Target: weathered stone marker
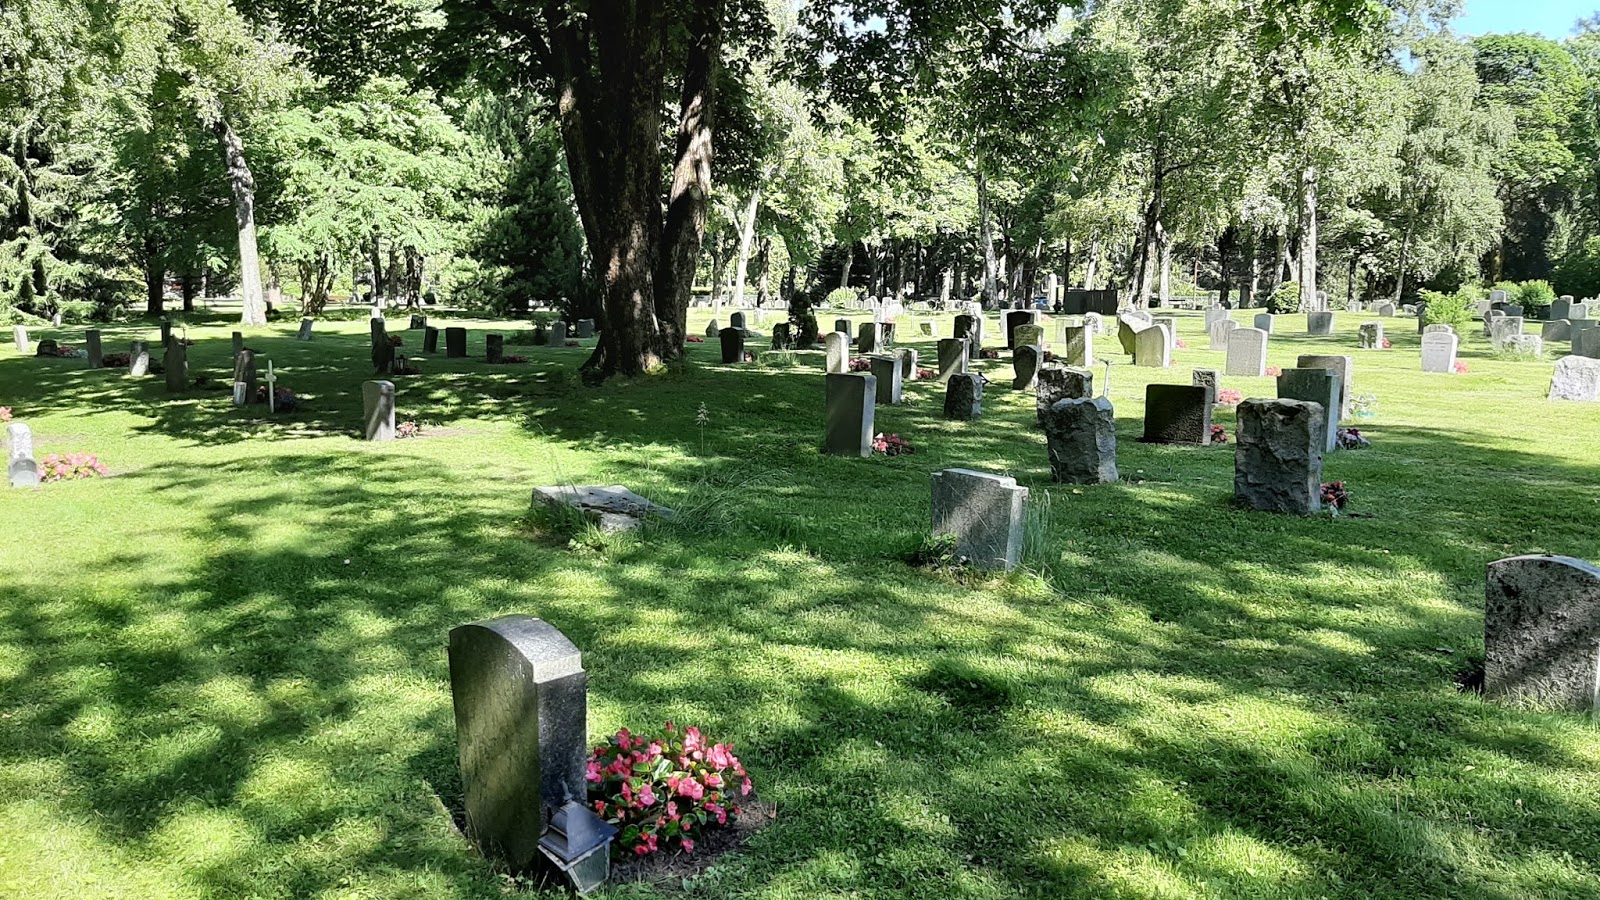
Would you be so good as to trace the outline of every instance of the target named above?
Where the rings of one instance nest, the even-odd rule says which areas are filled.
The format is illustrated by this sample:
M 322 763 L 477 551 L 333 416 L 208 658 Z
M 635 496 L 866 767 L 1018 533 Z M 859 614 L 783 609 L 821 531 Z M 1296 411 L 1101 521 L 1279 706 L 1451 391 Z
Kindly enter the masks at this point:
M 1383 350 L 1385 341 L 1384 326 L 1383 322 L 1371 321 L 1359 325 L 1359 348 L 1365 350 Z
M 129 354 L 129 375 L 136 377 L 142 377 L 148 375 L 150 364 L 149 350 L 145 341 L 135 341 L 130 343 Z
M 1212 407 L 1205 388 L 1188 385 L 1152 384 L 1147 386 L 1144 435 L 1142 439 L 1144 443 L 1210 445 L 1212 438 Z
M 37 464 L 34 456 L 32 432 L 28 425 L 18 422 L 13 422 L 7 426 L 8 461 L 8 479 L 12 488 L 36 487 L 40 482 Z
M 745 333 L 743 329 L 730 327 L 720 330 L 719 337 L 721 360 L 723 364 L 738 364 L 744 362 L 745 342 Z
M 869 358 L 871 372 L 875 380 L 875 399 L 879 405 L 897 405 L 902 402 L 903 393 L 902 370 L 899 359 L 893 356 L 875 355 Z
M 1321 405 L 1292 400 L 1247 399 L 1239 405 L 1237 415 L 1235 497 L 1237 502 L 1251 509 L 1309 516 L 1321 509 L 1322 448 L 1327 428 Z
M 1600 713 L 1600 568 L 1576 558 L 1553 556 L 1521 556 L 1496 561 L 1488 566 L 1485 617 L 1485 695 L 1521 706 Z
M 833 331 L 845 333 L 849 337 L 853 331 L 851 320 L 844 318 L 836 318 Z
M 1016 484 L 1015 478 L 963 469 L 950 469 L 932 474 L 932 534 L 936 536 L 953 535 L 956 541 L 956 552 L 977 567 L 1008 570 L 1015 567 L 1020 559 L 1029 489 Z
M 447 358 L 465 358 L 467 354 L 467 330 L 463 327 L 447 327 L 445 331 L 446 353 Z
M 825 336 L 826 356 L 826 364 L 825 373 L 830 374 L 848 374 L 850 364 L 850 338 L 847 333 L 833 332 Z
M 1589 402 L 1600 401 L 1600 360 L 1568 355 L 1556 362 L 1548 399 L 1562 401 Z
M 983 321 L 982 317 L 969 314 L 962 314 L 955 317 L 953 334 L 956 339 L 966 339 L 969 360 L 976 360 L 980 358 L 983 333 L 982 325 Z
M 27 355 L 31 349 L 31 344 L 26 326 L 16 325 L 13 328 L 13 333 L 14 347 L 20 354 Z
M 172 337 L 172 322 L 167 318 L 164 317 L 159 320 L 160 334 L 160 340 L 163 350 L 171 343 Z
M 1033 390 L 1036 384 L 1040 363 L 1041 352 L 1035 345 L 1020 344 L 1012 351 L 1014 374 L 1012 389 L 1019 391 Z
M 1083 367 L 1094 365 L 1094 338 L 1095 328 L 1086 321 L 1083 325 L 1067 325 L 1063 327 L 1062 356 L 1060 360 L 1068 366 Z
M 1424 373 L 1449 374 L 1454 373 L 1457 353 L 1459 345 L 1459 337 L 1452 332 L 1443 331 L 1423 334 L 1421 341 L 1421 368 Z
M 1224 371 L 1228 377 L 1264 377 L 1266 368 L 1268 332 L 1258 328 L 1239 328 L 1230 333 Z
M 449 666 L 468 833 L 485 855 L 504 860 L 514 872 L 529 869 L 541 856 L 541 838 L 547 838 L 547 828 L 572 842 L 574 823 L 557 820 L 570 804 L 586 800 L 585 764 L 588 747 L 586 717 L 587 678 L 578 649 L 551 624 L 528 616 L 513 615 L 456 627 L 449 634 Z M 605 850 L 615 830 L 597 821 L 588 827 L 599 832 L 598 854 L 573 854 L 583 873 L 572 873 L 577 884 L 593 886 L 604 880 L 608 862 Z
M 947 383 L 956 375 L 967 373 L 968 366 L 967 341 L 963 338 L 947 338 L 938 341 L 938 377 L 941 382 Z
M 1335 320 L 1334 313 L 1330 311 L 1314 311 L 1307 314 L 1307 333 L 1316 336 L 1324 336 L 1333 334 Z
M 833 455 L 867 457 L 872 454 L 877 386 L 876 379 L 871 374 L 826 374 L 826 418 L 824 452 Z
M 492 364 L 498 364 L 504 362 L 504 350 L 505 336 L 500 334 L 488 334 L 485 338 L 486 362 Z
M 1563 318 L 1543 323 L 1541 330 L 1541 338 L 1546 343 L 1558 341 L 1570 341 L 1572 331 L 1571 322 Z
M 1271 314 L 1266 313 L 1256 314 L 1253 321 L 1254 328 L 1260 330 L 1269 335 L 1274 334 L 1275 317 Z
M 1286 369 L 1281 372 L 1277 379 L 1278 398 L 1318 404 L 1323 408 L 1324 416 L 1323 448 L 1325 453 L 1336 452 L 1338 445 L 1338 420 L 1334 417 L 1338 408 L 1341 387 L 1336 374 L 1325 369 Z
M 1135 333 L 1134 365 L 1138 367 L 1170 368 L 1173 345 L 1172 336 L 1165 322 L 1159 322 Z
M 1119 478 L 1116 463 L 1116 435 L 1114 409 L 1107 397 L 1064 399 L 1057 402 L 1045 412 L 1043 420 L 1053 478 L 1056 482 L 1076 484 L 1115 483 Z
M 103 363 L 102 333 L 97 329 L 90 329 L 85 332 L 85 339 L 88 367 L 92 369 L 102 368 Z
M 165 350 L 163 362 L 166 388 L 169 393 L 181 393 L 186 391 L 189 385 L 187 355 L 187 348 L 182 339 L 169 341 Z
M 1093 397 L 1093 371 L 1084 368 L 1051 366 L 1039 370 L 1036 386 L 1036 420 L 1042 424 L 1051 408 L 1059 401 L 1069 399 L 1089 399 Z
M 231 336 L 232 346 L 232 355 L 235 357 L 245 349 L 242 332 L 234 331 Z
M 903 348 L 894 352 L 895 357 L 899 360 L 903 384 L 918 381 L 919 361 L 919 355 L 915 349 Z
M 396 438 L 395 384 L 388 381 L 370 381 L 363 384 L 364 427 L 364 436 L 367 441 L 388 441 Z
M 426 328 L 429 323 L 425 315 L 412 314 L 409 319 L 408 330 L 421 330 Z
M 387 333 L 385 320 L 381 318 L 371 318 L 370 322 L 371 344 L 371 361 L 376 374 L 389 374 L 393 371 L 396 354 L 396 350 Z
M 1208 402 L 1215 406 L 1220 388 L 1222 373 L 1214 369 L 1207 369 L 1197 368 L 1192 370 L 1191 385 L 1202 387 L 1207 390 Z
M 791 322 L 782 322 L 774 325 L 772 331 L 771 350 L 792 350 L 796 348 L 793 336 Z
M 251 350 L 243 350 L 235 358 L 232 401 L 234 406 L 241 407 L 256 402 L 257 384 L 257 377 L 254 354 Z
M 1209 349 L 1213 351 L 1226 351 L 1230 335 L 1240 327 L 1239 323 L 1223 318 L 1211 323 L 1208 328 Z
M 580 319 L 577 324 L 577 338 L 581 340 L 594 337 L 595 331 L 595 321 L 592 319 Z
M 863 355 L 877 352 L 882 336 L 880 324 L 872 322 L 864 322 L 859 325 L 857 344 L 857 352 Z
M 746 329 L 746 316 L 744 312 L 740 311 L 735 311 L 730 314 L 729 321 L 729 327 L 741 330 L 742 331 Z
M 568 329 L 565 321 L 557 321 L 551 324 L 549 344 L 553 347 L 564 347 L 568 336 Z
M 944 407 L 944 418 L 953 421 L 974 421 L 981 418 L 984 380 L 980 374 L 963 372 L 951 376 L 948 381 Z
M 438 327 L 428 326 L 424 328 L 423 344 L 422 351 L 427 354 L 434 354 L 438 352 L 439 331 Z M 551 343 L 556 343 L 553 339 Z

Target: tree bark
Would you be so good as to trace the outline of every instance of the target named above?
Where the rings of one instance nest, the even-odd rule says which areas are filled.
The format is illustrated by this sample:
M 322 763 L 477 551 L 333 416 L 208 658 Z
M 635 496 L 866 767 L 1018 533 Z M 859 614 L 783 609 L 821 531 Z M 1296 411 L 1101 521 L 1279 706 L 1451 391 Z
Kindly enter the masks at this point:
M 662 235 L 662 248 L 655 301 L 655 316 L 660 326 L 661 353 L 668 359 L 681 357 L 687 330 L 687 310 L 691 302 L 698 260 L 704 245 L 712 183 L 716 91 L 720 72 L 725 0 L 702 0 L 694 4 L 680 100 L 676 147 Z
M 1318 274 L 1318 174 L 1314 166 L 1307 165 L 1302 173 L 1300 188 L 1300 226 L 1299 270 L 1298 279 L 1301 285 L 1302 295 L 1311 302 L 1311 308 L 1321 310 L 1326 306 L 1318 300 L 1317 292 Z
M 854 241 L 848 241 L 845 247 L 845 255 L 841 271 L 841 276 L 839 286 L 842 290 L 850 288 L 850 279 L 854 261 Z
M 734 303 L 736 307 L 743 307 L 749 262 L 754 241 L 756 222 L 762 190 L 758 184 L 752 191 L 741 228 L 740 241 L 735 271 Z
M 218 115 L 212 126 L 222 146 L 224 161 L 232 194 L 240 249 L 240 282 L 243 305 L 241 325 L 266 325 L 265 299 L 262 289 L 254 210 L 255 181 L 245 155 L 242 141 L 224 115 Z
M 989 193 L 987 178 L 980 163 L 976 176 L 980 237 L 980 241 L 983 254 L 983 280 L 982 301 L 985 308 L 994 309 L 998 303 L 997 261 L 991 211 L 991 199 Z

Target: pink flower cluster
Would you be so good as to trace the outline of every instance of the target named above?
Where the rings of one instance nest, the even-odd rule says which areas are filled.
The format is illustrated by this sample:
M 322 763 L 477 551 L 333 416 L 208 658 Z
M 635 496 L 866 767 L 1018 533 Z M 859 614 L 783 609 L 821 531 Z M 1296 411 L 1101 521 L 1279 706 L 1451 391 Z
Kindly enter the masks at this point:
M 685 852 L 691 852 L 707 827 L 725 826 L 742 811 L 729 792 L 736 790 L 739 797 L 750 795 L 752 783 L 730 744 L 707 744 L 697 727 L 687 727 L 680 732 L 671 722 L 665 723 L 664 736 L 635 735 L 625 728 L 593 751 L 586 768 L 590 802 L 597 815 L 618 827 L 617 852 L 645 856 L 676 843 Z
M 889 456 L 910 455 L 916 451 L 911 444 L 897 434 L 887 434 L 879 433 L 873 438 L 872 447 L 874 452 Z
M 13 416 L 11 407 L 0 407 L 0 423 L 9 422 Z
M 1281 369 L 1278 367 L 1267 367 L 1265 371 L 1266 377 L 1271 377 L 1275 378 L 1281 375 Z
M 1224 426 L 1220 425 L 1212 425 L 1212 444 L 1225 444 L 1229 443 L 1229 438 Z
M 1457 361 L 1454 365 L 1454 370 L 1456 374 L 1468 374 L 1469 371 L 1468 366 L 1464 361 Z
M 95 455 L 84 453 L 70 453 L 61 455 L 51 454 L 44 457 L 40 465 L 40 477 L 42 481 L 49 482 L 82 479 L 108 475 L 108 469 Z
M 1244 400 L 1242 394 L 1239 390 L 1231 389 L 1225 389 L 1218 392 L 1217 397 L 1217 403 L 1224 406 L 1236 406 Z
M 870 371 L 871 365 L 869 360 L 863 357 L 855 357 L 850 360 L 849 367 L 851 372 L 866 372 Z
M 698 335 L 689 335 L 685 337 L 685 343 L 704 343 L 704 338 Z

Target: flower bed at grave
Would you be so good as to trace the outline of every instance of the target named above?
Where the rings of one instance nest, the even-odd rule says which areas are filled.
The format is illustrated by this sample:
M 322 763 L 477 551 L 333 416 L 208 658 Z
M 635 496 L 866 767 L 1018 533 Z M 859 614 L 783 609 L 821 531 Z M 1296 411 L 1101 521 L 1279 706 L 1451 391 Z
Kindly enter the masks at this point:
M 685 343 L 704 343 L 704 337 L 697 335 L 689 335 L 685 337 Z
M 938 374 L 934 369 L 920 368 L 917 369 L 917 379 L 923 381 L 936 379 Z
M 625 728 L 594 749 L 587 764 L 588 799 L 595 813 L 620 829 L 613 851 L 618 855 L 644 856 L 675 846 L 690 854 L 706 829 L 725 827 L 742 812 L 737 797 L 749 796 L 753 785 L 730 744 L 707 744 L 698 729 L 691 726 L 680 731 L 668 721 L 662 737 L 635 735 Z
M 1364 436 L 1360 430 L 1352 428 L 1338 428 L 1337 442 L 1340 449 L 1353 450 L 1366 449 L 1371 447 L 1371 441 Z
M 1226 389 L 1218 392 L 1217 397 L 1217 402 L 1219 405 L 1231 407 L 1239 405 L 1243 399 L 1242 392 L 1235 389 Z
M 63 344 L 58 346 L 54 355 L 59 358 L 87 358 L 87 351 L 73 346 Z
M 131 361 L 130 353 L 123 352 L 121 353 L 111 353 L 102 355 L 102 368 L 118 368 L 127 367 Z
M 84 479 L 105 476 L 108 472 L 107 468 L 94 454 L 81 453 L 49 454 L 40 461 L 39 470 L 40 481 L 49 482 Z
M 912 455 L 916 449 L 907 441 L 896 434 L 886 434 L 880 433 L 874 437 L 872 444 L 873 452 L 889 456 Z
M 275 410 L 280 413 L 296 411 L 300 406 L 301 400 L 293 390 L 286 387 L 277 387 L 275 391 Z M 264 404 L 268 402 L 268 386 L 262 385 L 257 387 L 257 402 Z
M 869 372 L 871 367 L 870 360 L 863 357 L 855 357 L 850 360 L 849 367 L 851 372 Z
M 1212 425 L 1212 444 L 1229 444 L 1229 438 L 1224 426 L 1220 425 Z
M 1342 481 L 1324 483 L 1321 488 L 1322 505 L 1336 512 L 1344 510 L 1350 500 L 1350 495 L 1346 487 L 1346 483 Z
M 401 439 L 419 437 L 422 431 L 422 427 L 416 421 L 405 421 L 397 424 L 396 429 L 396 438 Z

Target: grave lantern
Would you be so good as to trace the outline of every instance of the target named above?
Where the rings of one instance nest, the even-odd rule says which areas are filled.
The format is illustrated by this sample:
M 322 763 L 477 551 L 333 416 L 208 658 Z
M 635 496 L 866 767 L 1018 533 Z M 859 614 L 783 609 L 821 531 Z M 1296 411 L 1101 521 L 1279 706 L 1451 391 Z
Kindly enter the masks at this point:
M 601 819 L 588 807 L 576 801 L 570 801 L 552 814 L 547 828 L 539 843 L 540 851 L 570 880 L 577 893 L 584 894 L 603 884 L 609 876 L 610 845 L 617 833 L 616 827 Z

